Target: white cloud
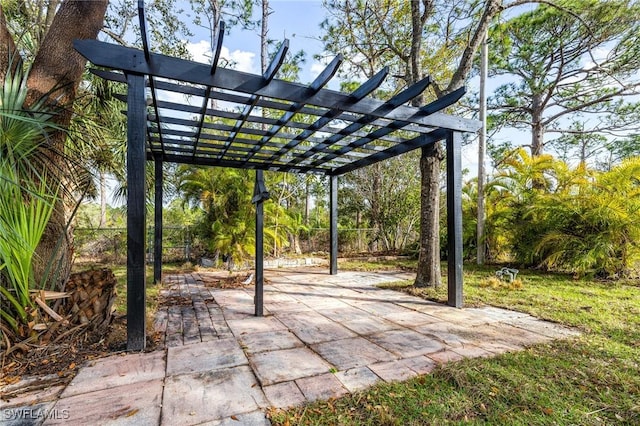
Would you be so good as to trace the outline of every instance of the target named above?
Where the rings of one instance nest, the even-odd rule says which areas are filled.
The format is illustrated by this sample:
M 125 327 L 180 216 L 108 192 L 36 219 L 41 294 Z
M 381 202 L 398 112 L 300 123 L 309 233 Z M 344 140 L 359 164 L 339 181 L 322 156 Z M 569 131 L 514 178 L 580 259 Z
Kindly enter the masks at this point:
M 315 62 L 311 65 L 310 72 L 311 76 L 314 78 L 318 76 L 326 67 L 326 66 L 327 65 L 317 61 L 313 61 Z
M 253 52 L 240 50 L 238 49 L 231 51 L 225 46 L 223 46 L 220 56 L 221 60 L 229 63 L 231 68 L 241 71 L 255 74 L 259 73 L 257 65 L 255 61 L 256 54 Z M 187 47 L 194 61 L 204 63 L 211 63 L 212 57 L 212 52 L 210 43 L 204 39 L 196 43 L 188 42 Z
M 196 43 L 189 42 L 187 45 L 187 49 L 191 55 L 194 61 L 204 63 L 211 63 L 211 58 L 212 56 L 211 51 L 211 47 L 209 41 L 201 40 Z
M 255 61 L 256 54 L 253 52 L 237 50 L 230 52 L 227 47 L 223 46 L 221 53 L 220 58 L 225 59 L 231 63 L 231 67 L 236 70 L 250 73 L 259 74 Z

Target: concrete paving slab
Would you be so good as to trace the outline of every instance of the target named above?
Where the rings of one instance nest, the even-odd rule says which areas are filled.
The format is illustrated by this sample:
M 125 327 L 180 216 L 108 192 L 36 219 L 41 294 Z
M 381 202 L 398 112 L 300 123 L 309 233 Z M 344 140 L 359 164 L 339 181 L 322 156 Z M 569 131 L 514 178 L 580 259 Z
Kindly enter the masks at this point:
M 307 312 L 303 313 L 298 313 L 282 315 L 279 318 L 299 339 L 308 344 L 312 344 L 351 337 L 355 337 L 355 334 L 338 323 L 334 322 L 319 314 L 314 312 Z
M 294 381 L 289 381 L 263 387 L 263 391 L 266 397 L 272 406 L 276 408 L 285 408 L 297 406 L 304 404 L 307 401 L 305 397 Z
M 425 324 L 412 327 L 416 331 L 427 336 L 431 336 L 439 340 L 447 347 L 458 347 L 472 342 L 475 337 L 468 339 L 462 336 L 461 334 L 468 336 L 465 332 L 468 328 L 459 325 L 446 322 L 441 322 L 439 323 Z
M 432 301 L 421 299 L 417 297 L 410 300 L 406 300 L 398 301 L 397 304 L 406 308 L 417 311 L 425 313 L 433 316 L 437 312 L 443 311 L 447 311 L 453 309 L 457 309 L 446 305 Z
M 84 393 L 96 391 L 139 382 L 145 382 L 163 378 L 165 374 L 165 354 L 161 351 L 147 353 L 121 354 L 88 362 L 86 367 L 81 368 L 79 372 L 60 396 L 65 398 Z
M 267 352 L 262 352 L 249 355 L 250 362 L 262 386 L 288 381 L 304 377 L 316 375 L 328 372 L 333 367 L 308 348 L 304 347 Z
M 246 319 L 254 317 L 254 306 L 247 304 L 245 305 L 225 305 L 223 308 L 223 314 L 225 319 L 230 320 L 239 320 Z
M 371 317 L 370 313 L 350 305 L 339 308 L 325 309 L 318 309 L 317 312 L 326 317 L 334 321 L 342 323 L 359 320 L 367 319 Z
M 366 311 L 373 315 L 383 317 L 388 317 L 390 318 L 394 315 L 413 312 L 411 310 L 401 306 L 395 304 L 389 301 L 389 299 L 381 299 L 378 301 L 367 301 L 363 303 L 359 303 L 358 301 L 354 302 L 355 306 L 362 310 Z
M 358 367 L 335 373 L 335 376 L 351 393 L 365 389 L 374 385 L 381 380 L 372 370 L 367 367 Z
M 333 340 L 328 342 L 312 345 L 311 349 L 337 368 L 339 370 L 345 370 L 378 362 L 395 360 L 397 356 L 387 351 L 381 347 L 361 337 L 357 337 L 339 340 Z
M 444 344 L 433 338 L 409 329 L 403 329 L 401 330 L 393 330 L 368 336 L 368 339 L 387 350 L 400 357 L 413 357 L 427 354 L 439 351 L 444 349 Z
M 286 349 L 304 346 L 304 343 L 300 340 L 292 333 L 287 330 L 278 330 L 268 332 L 244 334 L 239 336 L 239 340 L 244 350 L 248 353 L 254 353 L 268 351 L 273 351 L 282 349 Z
M 257 317 L 253 316 L 254 317 L 237 320 L 228 320 L 227 323 L 232 332 L 236 337 L 244 334 L 251 333 L 267 332 L 279 330 L 285 330 L 287 329 L 276 317 L 272 316 Z
M 424 324 L 430 324 L 435 323 L 443 321 L 436 317 L 429 315 L 416 311 L 407 311 L 409 312 L 404 312 L 385 315 L 382 317 L 387 320 L 399 325 L 409 327 L 416 326 Z
M 339 397 L 348 394 L 348 391 L 342 384 L 332 373 L 327 373 L 322 375 L 297 379 L 296 383 L 304 395 L 307 400 L 311 402 L 322 399 L 338 398 Z
M 395 330 L 403 327 L 390 321 L 384 319 L 380 317 L 370 316 L 371 317 L 342 323 L 342 325 L 360 335 L 365 336 L 391 330 Z
M 499 342 L 480 342 L 476 341 L 474 344 L 482 349 L 492 353 L 492 354 L 497 355 L 509 352 L 514 352 L 523 348 L 524 347 L 513 344 L 509 345 L 505 343 Z
M 474 345 L 463 345 L 465 346 L 456 347 L 451 350 L 461 355 L 466 358 L 490 357 L 494 355 L 493 353 Z
M 224 419 L 210 422 L 201 423 L 201 425 L 206 426 L 271 426 L 271 422 L 268 420 L 263 412 L 258 410 L 250 413 L 241 414 L 236 416 L 232 416 Z
M 483 316 L 488 323 L 495 322 L 506 322 L 514 320 L 520 318 L 524 317 L 528 317 L 531 315 L 524 313 L 491 306 L 483 306 L 485 307 L 471 308 L 466 308 L 465 310 L 471 313 L 476 313 Z
M 219 370 L 172 376 L 166 379 L 163 400 L 162 424 L 170 426 L 177 425 L 192 425 L 253 412 L 269 405 L 251 370 L 247 365 Z
M 464 356 L 449 349 L 447 349 L 442 351 L 433 353 L 425 355 L 432 359 L 436 362 L 440 364 L 444 364 L 445 363 L 458 361 L 464 359 Z
M 448 323 L 463 325 L 467 327 L 474 325 L 487 324 L 487 319 L 482 314 L 474 312 L 470 312 L 465 309 L 459 309 L 450 307 L 447 309 L 443 309 L 437 310 L 428 314 Z
M 469 339 L 474 335 L 478 342 L 489 341 L 500 342 L 512 346 L 526 347 L 534 344 L 547 342 L 553 339 L 550 337 L 507 324 L 503 323 L 493 323 L 495 324 L 474 327 L 472 334 L 470 330 L 466 331 Z
M 220 339 L 194 345 L 167 348 L 167 376 L 189 373 L 223 369 L 247 364 L 248 362 L 238 342 L 234 338 Z
M 275 303 L 265 302 L 265 306 L 273 315 L 287 313 L 305 312 L 309 312 L 309 307 L 305 304 L 300 301 L 294 302 L 279 302 Z
M 402 362 L 404 360 L 395 360 L 397 361 L 384 362 L 370 365 L 369 368 L 378 376 L 387 382 L 402 381 L 407 380 L 418 375 L 418 374 Z
M 104 389 L 93 392 L 84 393 L 60 399 L 55 405 L 53 409 L 55 413 L 61 414 L 52 419 L 45 421 L 44 425 L 130 425 L 134 426 L 141 425 L 159 425 L 161 412 L 163 380 L 153 380 L 151 381 L 134 383 L 127 385 Z
M 409 368 L 415 372 L 419 375 L 423 375 L 428 374 L 436 367 L 436 362 L 425 355 L 409 358 L 403 359 L 403 365 Z
M 538 319 L 531 316 L 522 316 L 509 321 L 504 321 L 510 325 L 554 339 L 568 338 L 578 336 L 580 333 L 576 330 L 571 329 L 555 323 Z

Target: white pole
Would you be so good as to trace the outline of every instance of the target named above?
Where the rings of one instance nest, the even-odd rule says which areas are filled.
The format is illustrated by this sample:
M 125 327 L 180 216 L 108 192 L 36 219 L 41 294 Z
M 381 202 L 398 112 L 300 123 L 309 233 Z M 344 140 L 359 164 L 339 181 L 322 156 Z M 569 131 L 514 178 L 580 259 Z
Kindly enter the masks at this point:
M 487 119 L 486 115 L 487 109 L 486 86 L 488 63 L 488 53 L 487 34 L 485 33 L 481 47 L 480 90 L 479 110 L 480 120 L 482 124 L 479 136 L 478 161 L 478 187 L 477 210 L 477 265 L 484 265 L 486 257 L 485 248 L 485 238 L 484 234 L 485 226 L 485 197 L 484 193 L 485 175 L 485 169 L 484 165 L 486 148 L 487 124 Z

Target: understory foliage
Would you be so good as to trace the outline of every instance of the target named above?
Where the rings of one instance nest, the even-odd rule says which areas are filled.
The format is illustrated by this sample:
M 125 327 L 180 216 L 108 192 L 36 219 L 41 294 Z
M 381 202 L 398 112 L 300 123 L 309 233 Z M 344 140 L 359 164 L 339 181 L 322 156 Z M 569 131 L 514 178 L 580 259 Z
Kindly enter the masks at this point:
M 605 172 L 594 171 L 581 164 L 573 168 L 549 155 L 533 157 L 521 148 L 508 158 L 499 166 L 497 175 L 489 182 L 487 190 L 487 244 L 492 261 L 511 261 L 518 264 L 608 278 L 627 277 L 637 270 L 640 259 L 640 223 L 637 219 L 640 212 L 640 157 L 631 158 Z M 466 215 L 474 214 L 472 202 L 465 202 Z M 469 227 L 465 229 L 467 234 L 475 232 Z
M 200 239 L 206 244 L 206 249 L 217 258 L 222 257 L 229 269 L 240 263 L 250 259 L 255 253 L 255 207 L 252 201 L 254 186 L 255 172 L 250 170 L 221 168 L 197 168 L 185 166 L 179 170 L 179 188 L 187 202 L 202 212 L 201 220 L 197 226 Z M 293 215 L 281 205 L 268 199 L 264 204 L 264 217 L 265 221 L 264 232 L 265 247 L 282 247 L 288 244 L 288 235 L 297 233 L 300 222 L 299 216 Z

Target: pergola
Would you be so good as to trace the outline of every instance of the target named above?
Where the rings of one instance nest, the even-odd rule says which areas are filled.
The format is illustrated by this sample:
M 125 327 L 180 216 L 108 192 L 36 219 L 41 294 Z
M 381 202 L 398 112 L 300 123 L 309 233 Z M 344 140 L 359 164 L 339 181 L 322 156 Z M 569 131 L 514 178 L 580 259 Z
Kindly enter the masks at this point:
M 154 280 L 160 281 L 162 261 L 162 228 L 163 166 L 164 162 L 257 170 L 253 200 L 256 206 L 255 316 L 263 316 L 263 203 L 269 196 L 263 177 L 263 170 L 329 175 L 330 213 L 330 274 L 336 274 L 338 247 L 337 196 L 338 176 L 442 140 L 446 140 L 448 235 L 448 305 L 462 307 L 462 280 L 461 133 L 478 131 L 479 122 L 441 113 L 465 94 L 464 87 L 420 108 L 405 105 L 429 87 L 430 77 L 423 79 L 384 102 L 369 97 L 383 82 L 388 73 L 386 67 L 349 94 L 325 88 L 343 60 L 337 56 L 311 84 L 305 85 L 275 78 L 284 60 L 289 44 L 286 39 L 263 75 L 256 75 L 218 66 L 225 26 L 220 29 L 211 65 L 204 64 L 154 53 L 149 48 L 143 0 L 138 1 L 143 49 L 128 48 L 95 40 L 76 40 L 74 44 L 77 51 L 95 65 L 109 70 L 91 70 L 97 76 L 126 84 L 127 124 L 127 349 L 135 351 L 145 348 L 145 306 L 146 290 L 145 267 L 146 216 L 145 211 L 145 161 L 153 161 L 155 166 Z

